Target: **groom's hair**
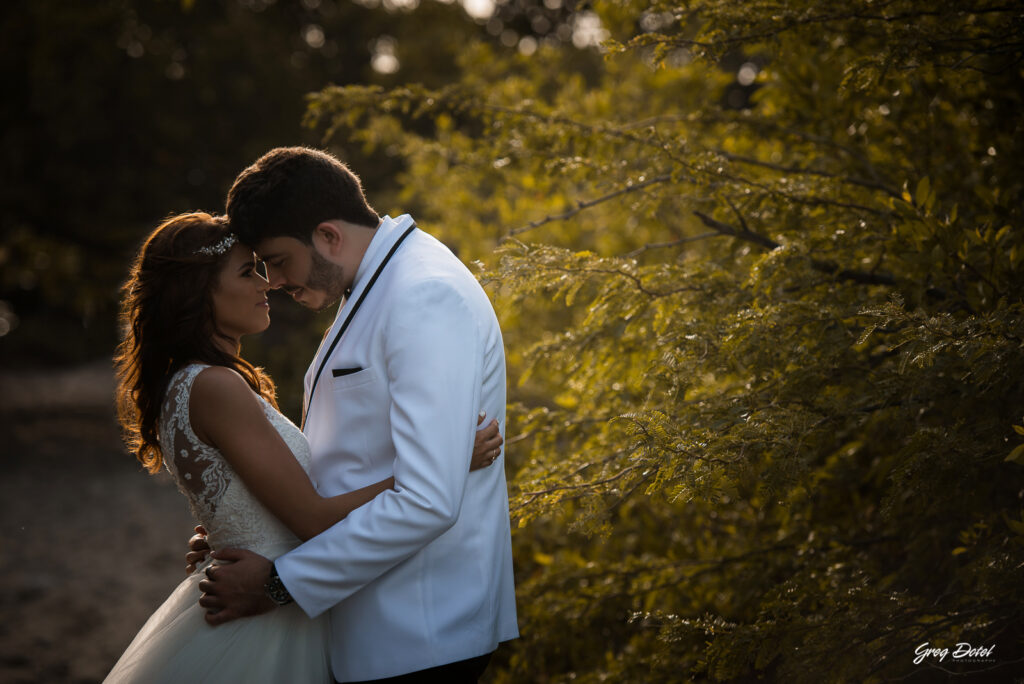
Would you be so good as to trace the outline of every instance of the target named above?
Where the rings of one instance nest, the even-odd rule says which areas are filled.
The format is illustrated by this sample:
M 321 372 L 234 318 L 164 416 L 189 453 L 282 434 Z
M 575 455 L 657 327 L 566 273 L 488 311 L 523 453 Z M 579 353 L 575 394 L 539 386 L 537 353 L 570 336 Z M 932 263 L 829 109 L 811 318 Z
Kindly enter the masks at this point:
M 228 193 L 226 210 L 232 230 L 244 244 L 256 245 L 263 240 L 283 236 L 294 237 L 309 246 L 315 227 L 322 222 L 339 219 L 357 225 L 376 228 L 380 218 L 367 202 L 359 179 L 345 164 L 329 153 L 306 147 L 284 147 L 271 150 L 239 174 Z

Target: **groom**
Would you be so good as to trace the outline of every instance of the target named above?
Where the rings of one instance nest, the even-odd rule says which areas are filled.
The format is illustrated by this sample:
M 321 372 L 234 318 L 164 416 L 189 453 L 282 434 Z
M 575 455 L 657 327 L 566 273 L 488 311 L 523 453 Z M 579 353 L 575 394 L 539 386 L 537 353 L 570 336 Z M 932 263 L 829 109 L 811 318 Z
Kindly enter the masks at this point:
M 310 617 L 331 611 L 331 662 L 337 681 L 476 681 L 498 643 L 517 636 L 506 479 L 502 465 L 469 472 L 474 433 L 464 417 L 482 409 L 505 425 L 505 366 L 501 334 L 491 304 L 475 278 L 445 246 L 416 227 L 409 216 L 380 218 L 366 201 L 358 178 L 333 156 L 307 148 L 277 148 L 241 173 L 228 194 L 227 210 L 233 231 L 266 262 L 271 286 L 285 289 L 302 305 L 319 310 L 341 299 L 341 308 L 305 376 L 304 428 L 314 454 L 311 475 L 323 495 L 332 496 L 394 475 L 396 486 L 273 563 L 251 552 L 229 549 L 212 554 L 219 563 L 200 585 L 210 625 L 264 612 L 293 599 Z

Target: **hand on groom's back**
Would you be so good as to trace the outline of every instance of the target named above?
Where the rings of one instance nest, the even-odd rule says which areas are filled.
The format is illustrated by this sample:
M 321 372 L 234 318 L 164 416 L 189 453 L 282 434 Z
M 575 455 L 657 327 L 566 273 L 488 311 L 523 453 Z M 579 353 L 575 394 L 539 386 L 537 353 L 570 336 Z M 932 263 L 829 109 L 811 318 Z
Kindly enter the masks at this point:
M 270 575 L 271 561 L 255 553 L 239 549 L 227 549 L 214 552 L 212 556 L 217 562 L 206 570 L 206 577 L 198 585 L 203 593 L 199 601 L 199 605 L 207 609 L 205 619 L 208 624 L 216 626 L 238 618 L 264 614 L 277 606 L 266 594 L 265 587 Z

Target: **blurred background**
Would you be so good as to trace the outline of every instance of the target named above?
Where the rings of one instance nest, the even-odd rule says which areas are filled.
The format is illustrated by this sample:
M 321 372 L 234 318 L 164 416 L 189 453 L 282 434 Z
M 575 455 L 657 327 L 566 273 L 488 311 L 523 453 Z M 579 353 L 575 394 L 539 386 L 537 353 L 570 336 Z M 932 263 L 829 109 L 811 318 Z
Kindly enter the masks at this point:
M 223 211 L 224 197 L 236 174 L 266 150 L 278 145 L 321 144 L 324 131 L 302 125 L 307 95 L 330 84 L 392 84 L 414 82 L 436 87 L 454 79 L 456 54 L 471 40 L 483 40 L 511 50 L 518 44 L 491 23 L 496 8 L 486 0 L 465 7 L 455 2 L 339 2 L 335 0 L 195 2 L 163 1 L 70 3 L 58 2 L 9 3 L 3 10 L 3 64 L 6 87 L 3 109 L 3 175 L 0 264 L 0 352 L 5 368 L 83 363 L 108 356 L 116 340 L 117 289 L 143 235 L 168 215 L 191 210 Z M 386 211 L 393 207 L 400 161 L 393 154 L 363 153 L 359 146 L 335 139 L 331 148 L 361 174 L 374 204 Z M 556 30 L 570 12 L 544 9 L 550 35 L 572 37 Z
M 1024 9 L 998 0 L 701 1 L 603 0 L 34 0 L 0 7 L 3 80 L 0 215 L 0 682 L 98 682 L 182 575 L 191 516 L 166 475 L 148 476 L 121 445 L 112 405 L 119 288 L 142 238 L 166 216 L 195 209 L 219 213 L 234 175 L 273 146 L 304 144 L 327 148 L 358 172 L 378 213 L 409 213 L 471 266 L 492 297 L 505 336 L 510 386 L 506 449 L 522 638 L 501 648 L 486 677 L 489 682 L 1007 681 L 1024 675 L 1024 486 L 1024 297 Z M 272 372 L 285 414 L 300 417 L 300 378 L 332 312 L 312 315 L 278 293 L 271 296 L 272 326 L 244 343 L 243 355 Z M 961 658 L 914 657 L 923 644 L 952 648 L 959 642 L 981 649 Z
M 147 616 L 181 577 L 183 552 L 192 524 L 184 502 L 166 475 L 150 478 L 122 447 L 113 417 L 111 357 L 118 338 L 119 287 L 141 239 L 166 216 L 195 209 L 221 214 L 227 189 L 239 171 L 275 145 L 324 145 L 324 127 L 303 125 L 307 95 L 329 85 L 418 83 L 438 87 L 456 78 L 456 57 L 469 42 L 482 41 L 504 51 L 517 51 L 523 38 L 584 46 L 597 41 L 571 29 L 573 12 L 557 2 L 530 5 L 497 7 L 489 0 L 470 0 L 466 3 L 410 0 L 231 0 L 215 1 L 107 0 L 85 3 L 49 1 L 5 3 L 0 13 L 3 83 L 0 210 L 0 429 L 3 435 L 0 495 L 5 536 L 0 566 L 8 588 L 0 602 L 0 681 L 99 682 Z M 300 378 L 330 313 L 318 318 L 283 296 L 272 296 L 274 329 L 246 344 L 245 355 L 275 373 L 284 410 L 296 420 L 301 409 Z M 371 203 L 383 213 L 415 210 L 397 205 L 399 157 L 336 138 L 329 148 L 362 175 Z

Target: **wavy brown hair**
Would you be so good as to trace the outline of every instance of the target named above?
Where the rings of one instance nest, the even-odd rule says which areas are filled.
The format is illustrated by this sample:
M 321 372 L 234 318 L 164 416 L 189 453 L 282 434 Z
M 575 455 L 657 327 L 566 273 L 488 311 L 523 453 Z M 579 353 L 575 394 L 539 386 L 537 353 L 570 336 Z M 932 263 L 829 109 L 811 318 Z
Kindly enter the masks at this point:
M 214 322 L 212 294 L 228 254 L 204 254 L 199 248 L 214 246 L 230 234 L 227 218 L 203 213 L 186 213 L 167 219 L 146 238 L 132 266 L 128 279 L 122 287 L 121 317 L 122 337 L 114 361 L 118 381 L 116 399 L 119 420 L 127 445 L 150 472 L 157 472 L 164 461 L 158 437 L 158 422 L 165 393 L 174 373 L 191 361 L 232 368 L 244 378 L 253 390 L 276 406 L 274 385 L 266 373 L 235 354 L 227 353 L 214 342 L 218 333 Z

